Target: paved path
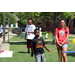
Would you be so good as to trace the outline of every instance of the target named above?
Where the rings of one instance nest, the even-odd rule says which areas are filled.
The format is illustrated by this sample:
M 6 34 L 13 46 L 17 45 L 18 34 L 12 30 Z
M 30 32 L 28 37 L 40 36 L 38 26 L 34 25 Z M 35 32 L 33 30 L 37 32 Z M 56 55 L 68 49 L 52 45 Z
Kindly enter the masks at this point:
M 3 37 L 1 37 L 0 40 L 0 45 L 2 43 L 3 39 Z M 8 39 L 8 36 L 5 36 L 5 41 L 9 40 Z M 13 37 L 14 36 L 9 36 L 9 39 Z
M 75 34 L 69 34 L 69 36 L 74 37 L 75 37 Z
M 10 32 L 9 35 L 9 39 L 13 37 L 13 35 L 17 35 Z M 5 41 L 9 40 L 8 39 L 8 35 L 7 37 L 8 34 L 6 34 L 5 37 Z M 0 45 L 3 41 L 3 35 L 0 39 Z
M 17 35 L 10 32 L 9 35 L 10 35 L 9 38 L 9 39 L 13 37 L 13 35 Z M 8 34 L 6 34 L 5 39 L 6 42 L 8 39 L 8 35 L 7 37 Z M 74 37 L 75 37 L 75 34 L 69 34 L 69 36 Z M 2 43 L 3 39 L 3 37 L 0 38 L 0 43 Z M 52 39 L 45 39 L 45 41 L 52 41 Z M 26 42 L 24 41 L 12 41 L 15 42 Z M 74 40 L 71 38 L 67 39 L 70 40 Z
M 45 39 L 45 41 L 52 41 L 54 39 Z M 74 37 L 75 37 L 75 34 L 69 34 L 69 36 Z M 73 38 L 69 38 L 68 40 L 73 40 Z
M 9 35 L 13 36 L 11 35 L 17 35 L 11 32 L 9 32 Z M 8 35 L 7 33 L 6 35 Z

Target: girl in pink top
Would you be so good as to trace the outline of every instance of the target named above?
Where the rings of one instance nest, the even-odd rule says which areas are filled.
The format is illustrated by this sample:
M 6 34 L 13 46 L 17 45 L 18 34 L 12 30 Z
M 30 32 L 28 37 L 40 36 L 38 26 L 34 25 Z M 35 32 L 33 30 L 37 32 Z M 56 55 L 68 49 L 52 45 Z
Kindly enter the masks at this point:
M 68 43 L 69 30 L 70 29 L 66 26 L 64 18 L 63 20 L 62 18 L 59 22 L 59 27 L 56 28 L 55 31 L 56 44 L 58 52 L 58 56 L 59 54 L 59 49 L 60 51 L 62 46 L 62 51 L 67 51 Z M 63 56 L 64 62 L 68 62 L 67 61 L 66 53 L 63 53 Z

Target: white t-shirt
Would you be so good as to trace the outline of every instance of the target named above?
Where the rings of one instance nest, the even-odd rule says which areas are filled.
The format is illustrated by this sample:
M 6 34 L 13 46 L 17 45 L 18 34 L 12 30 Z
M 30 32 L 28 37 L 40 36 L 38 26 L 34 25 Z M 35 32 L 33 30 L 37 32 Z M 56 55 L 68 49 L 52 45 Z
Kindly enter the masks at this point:
M 31 24 L 33 25 L 27 25 L 25 31 L 26 32 L 28 33 L 28 31 L 30 31 L 34 32 L 35 28 L 36 29 L 35 25 Z M 31 34 L 27 34 L 26 39 L 33 39 L 35 37 L 34 33 L 30 33 Z

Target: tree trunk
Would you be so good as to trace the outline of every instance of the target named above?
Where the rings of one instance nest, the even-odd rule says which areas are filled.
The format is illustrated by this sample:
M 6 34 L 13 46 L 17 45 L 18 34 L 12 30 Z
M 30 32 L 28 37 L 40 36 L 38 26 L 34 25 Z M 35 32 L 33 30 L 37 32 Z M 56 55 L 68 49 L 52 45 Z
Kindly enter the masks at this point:
M 54 20 L 53 31 L 53 40 L 52 44 L 55 44 L 55 33 L 56 21 L 56 15 L 54 11 Z

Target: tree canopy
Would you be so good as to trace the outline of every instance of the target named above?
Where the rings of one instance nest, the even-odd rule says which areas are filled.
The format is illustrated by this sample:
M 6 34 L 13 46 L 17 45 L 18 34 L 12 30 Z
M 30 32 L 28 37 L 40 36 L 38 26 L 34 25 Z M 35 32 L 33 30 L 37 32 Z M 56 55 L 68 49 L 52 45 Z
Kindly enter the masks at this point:
M 39 23 L 43 21 L 44 20 L 46 22 L 51 20 L 48 18 L 54 17 L 54 12 L 14 12 L 20 20 L 20 22 L 24 24 L 25 25 L 27 25 L 28 19 L 32 19 L 34 23 L 35 22 L 38 22 Z M 69 20 L 71 13 L 72 12 L 55 12 L 57 18 L 63 18 L 61 17 L 68 19 Z M 74 17 L 75 13 L 72 14 L 72 20 Z
M 50 19 L 51 17 L 55 19 L 51 22 L 54 22 L 53 29 L 53 44 L 55 44 L 55 38 L 54 37 L 56 24 L 56 19 L 59 19 L 64 18 L 68 20 L 70 19 L 70 16 L 72 20 L 75 16 L 74 17 L 75 13 L 73 12 L 74 13 L 70 12 L 14 12 L 18 17 L 18 18 L 21 20 L 19 21 L 25 25 L 29 24 L 28 23 L 28 19 L 32 18 L 31 19 L 35 22 L 38 22 L 39 23 L 43 21 L 44 20 L 46 22 L 50 22 Z M 72 18 L 71 16 L 72 14 Z
M 6 12 L 5 21 L 6 24 L 8 24 L 8 18 L 9 20 L 9 24 L 14 24 L 14 26 L 17 21 L 15 17 L 16 16 L 13 16 L 10 12 Z M 3 12 L 0 12 L 0 25 L 3 25 Z

